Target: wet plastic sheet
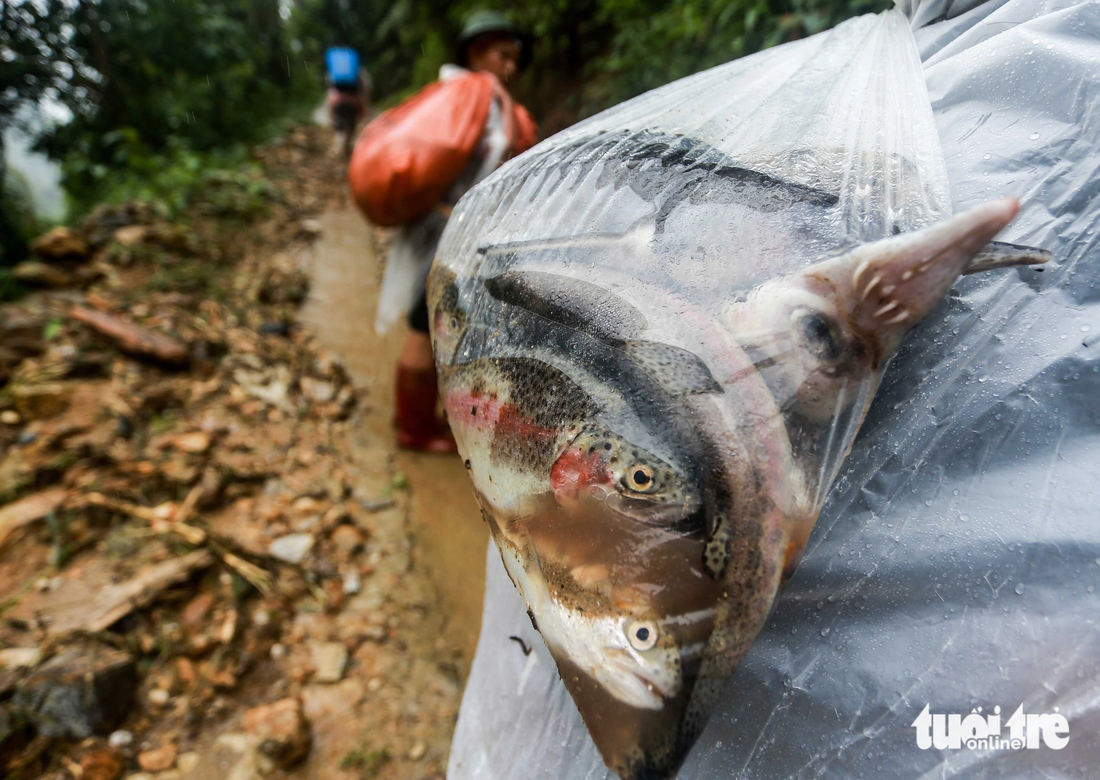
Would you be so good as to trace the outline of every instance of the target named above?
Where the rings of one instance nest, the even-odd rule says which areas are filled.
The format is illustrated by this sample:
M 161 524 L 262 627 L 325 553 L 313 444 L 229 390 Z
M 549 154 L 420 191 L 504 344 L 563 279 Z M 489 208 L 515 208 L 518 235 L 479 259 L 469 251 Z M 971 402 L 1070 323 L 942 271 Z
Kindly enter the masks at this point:
M 911 333 L 890 368 L 860 435 L 830 493 L 799 568 L 678 777 L 686 778 L 891 777 L 1093 777 L 1100 762 L 1100 543 L 1100 293 L 1100 250 L 1097 246 L 1100 178 L 1100 7 L 1095 3 L 922 3 L 910 9 L 957 212 L 1004 193 L 1020 196 L 1024 209 L 1004 239 L 1053 249 L 1056 259 L 1042 271 L 1027 269 L 963 278 L 940 310 Z M 488 587 L 481 643 L 464 698 L 447 774 L 451 778 L 610 778 L 494 550 L 490 550 Z M 1066 715 L 1071 739 L 1063 750 L 919 750 L 911 724 L 927 703 L 935 713 L 968 713 L 976 707 Z M 520 636 L 533 651 L 528 657 L 509 636 Z M 814 39 L 793 45 L 812 53 Z

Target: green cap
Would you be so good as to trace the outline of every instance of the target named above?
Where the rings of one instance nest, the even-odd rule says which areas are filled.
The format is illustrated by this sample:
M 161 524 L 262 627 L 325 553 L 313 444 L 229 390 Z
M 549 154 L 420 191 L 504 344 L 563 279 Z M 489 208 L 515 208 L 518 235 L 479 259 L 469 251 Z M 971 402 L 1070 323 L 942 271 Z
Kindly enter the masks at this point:
M 466 67 L 467 51 L 471 43 L 478 37 L 485 34 L 501 34 L 514 36 L 520 46 L 521 52 L 519 66 L 521 70 L 530 62 L 531 44 L 529 37 L 523 34 L 505 15 L 493 10 L 479 10 L 473 12 L 467 17 L 457 42 L 456 53 L 456 63 Z

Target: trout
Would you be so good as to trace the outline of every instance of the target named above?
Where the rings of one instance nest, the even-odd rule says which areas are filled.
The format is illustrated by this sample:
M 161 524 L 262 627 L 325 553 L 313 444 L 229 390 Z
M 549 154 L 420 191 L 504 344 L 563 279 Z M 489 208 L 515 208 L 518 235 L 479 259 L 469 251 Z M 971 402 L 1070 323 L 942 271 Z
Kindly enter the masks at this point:
M 657 780 L 672 776 L 703 728 L 718 696 L 756 637 L 797 564 L 828 491 L 870 405 L 888 364 L 907 333 L 935 310 L 961 274 L 1047 259 L 1042 251 L 989 243 L 1017 214 L 1018 202 L 1004 197 L 959 215 L 916 226 L 901 218 L 881 241 L 836 241 L 837 195 L 746 167 L 694 139 L 644 132 L 599 135 L 519 161 L 495 182 L 491 203 L 530 189 L 548 207 L 565 209 L 584 182 L 638 208 L 614 230 L 465 246 L 465 255 L 440 254 L 429 277 L 429 312 L 442 396 L 449 421 L 496 545 L 606 764 L 625 780 Z M 477 197 L 461 203 L 453 221 L 477 214 Z

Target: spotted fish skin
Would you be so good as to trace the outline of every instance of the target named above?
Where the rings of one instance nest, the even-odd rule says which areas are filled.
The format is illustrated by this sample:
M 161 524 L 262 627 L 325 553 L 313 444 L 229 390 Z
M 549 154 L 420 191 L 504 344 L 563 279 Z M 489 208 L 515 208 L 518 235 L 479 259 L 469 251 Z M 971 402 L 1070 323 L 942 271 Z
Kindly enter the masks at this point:
M 604 760 L 624 780 L 658 780 L 672 776 L 705 725 L 718 696 L 766 621 L 782 585 L 793 573 L 825 497 L 875 394 L 883 372 L 906 332 L 932 310 L 971 261 L 1016 212 L 1015 201 L 999 200 L 944 222 L 869 244 L 822 249 L 819 227 L 828 224 L 837 199 L 740 168 L 710 149 L 692 149 L 691 139 L 609 136 L 573 146 L 561 158 L 536 159 L 515 178 L 517 189 L 544 172 L 548 192 L 590 175 L 610 187 L 625 187 L 653 205 L 647 217 L 617 233 L 484 245 L 452 264 L 438 259 L 429 278 L 429 300 L 440 383 L 449 420 L 509 576 L 521 593 Z M 682 271 L 691 251 L 680 217 L 719 202 L 734 205 L 728 257 L 707 259 L 730 272 L 709 288 Z M 737 264 L 754 251 L 790 253 L 771 275 L 744 276 Z M 617 150 L 624 150 L 617 164 L 598 165 Z M 650 270 L 644 283 L 631 274 L 634 267 Z

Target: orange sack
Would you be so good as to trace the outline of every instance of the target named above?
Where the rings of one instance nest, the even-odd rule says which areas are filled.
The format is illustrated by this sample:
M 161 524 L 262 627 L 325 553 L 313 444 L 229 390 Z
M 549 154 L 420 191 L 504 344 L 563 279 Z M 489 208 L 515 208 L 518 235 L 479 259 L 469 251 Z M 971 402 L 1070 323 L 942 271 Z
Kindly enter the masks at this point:
M 415 221 L 429 212 L 468 165 L 477 148 L 485 126 L 494 94 L 500 96 L 506 109 L 511 108 L 513 121 L 509 123 L 512 137 L 511 152 L 517 155 L 536 142 L 536 126 L 527 111 L 509 98 L 494 76 L 481 72 L 465 74 L 445 81 L 436 81 L 369 123 L 358 138 L 349 166 L 348 179 L 355 202 L 368 219 L 377 225 L 390 226 Z

